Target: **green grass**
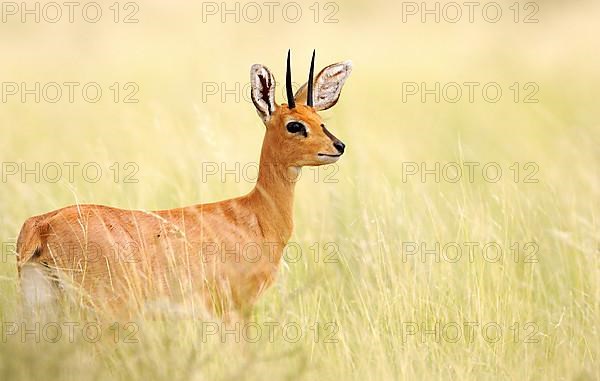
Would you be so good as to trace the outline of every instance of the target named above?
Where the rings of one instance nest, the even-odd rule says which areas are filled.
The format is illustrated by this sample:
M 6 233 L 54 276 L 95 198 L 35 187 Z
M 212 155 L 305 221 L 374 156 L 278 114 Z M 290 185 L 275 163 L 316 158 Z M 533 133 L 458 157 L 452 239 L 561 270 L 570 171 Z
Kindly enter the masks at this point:
M 11 52 L 0 64 L 7 81 L 97 81 L 106 90 L 111 83 L 134 81 L 140 85 L 139 104 L 115 104 L 110 101 L 43 104 L 10 102 L 0 107 L 1 162 L 33 163 L 97 162 L 104 171 L 100 181 L 90 184 L 77 171 L 74 181 L 47 182 L 10 176 L 0 187 L 0 235 L 7 254 L 25 218 L 80 201 L 151 210 L 219 200 L 239 195 L 252 188 L 252 182 L 214 176 L 203 179 L 203 163 L 256 163 L 264 130 L 249 102 L 201 101 L 201 82 L 246 83 L 250 65 L 260 61 L 271 68 L 280 82 L 283 78 L 284 55 L 291 41 L 263 42 L 274 36 L 307 34 L 293 42 L 296 80 L 302 79 L 313 46 L 318 48 L 318 66 L 350 57 L 356 66 L 337 106 L 324 114 L 329 129 L 349 146 L 335 169 L 334 182 L 324 180 L 334 169 L 306 170 L 297 189 L 294 241 L 302 248 L 300 261 L 283 264 L 278 281 L 260 300 L 250 321 L 264 333 L 256 343 L 210 334 L 205 330 L 223 326 L 217 320 L 180 318 L 174 310 L 157 318 L 143 315 L 131 320 L 134 342 L 127 342 L 123 323 L 115 341 L 114 321 L 99 321 L 69 312 L 59 320 L 102 325 L 103 339 L 91 344 L 77 329 L 72 343 L 64 337 L 56 343 L 6 334 L 13 322 L 21 323 L 14 257 L 8 253 L 0 264 L 0 324 L 7 339 L 0 343 L 0 379 L 122 380 L 257 379 L 454 379 L 597 380 L 599 376 L 600 328 L 600 166 L 599 83 L 596 21 L 592 16 L 599 7 L 592 2 L 575 4 L 541 3 L 540 24 L 398 24 L 400 6 L 376 2 L 370 6 L 341 2 L 338 24 L 313 23 L 203 24 L 195 18 L 200 8 L 146 6 L 140 25 L 0 25 L 0 32 L 23 39 L 2 39 L 0 49 Z M 506 93 L 499 103 L 400 102 L 402 82 L 499 82 Z M 472 183 L 465 175 L 456 183 L 412 176 L 403 180 L 403 163 L 425 163 L 431 168 L 437 163 L 480 163 Z M 513 103 L 508 87 L 515 83 L 536 82 L 540 88 L 537 104 Z M 463 254 L 459 261 L 407 254 L 412 243 L 446 247 L 441 253 L 453 258 L 457 245 Z M 135 162 L 137 183 L 125 183 L 121 171 L 115 184 L 110 165 Z M 501 247 L 503 256 L 498 262 L 487 261 L 479 248 L 469 258 L 468 243 Z M 480 172 L 485 163 L 496 163 L 504 171 L 498 183 L 486 182 Z M 291 330 L 298 327 L 303 334 L 295 343 L 277 327 L 272 338 L 266 333 L 271 322 Z M 64 40 L 75 33 L 95 40 Z M 523 181 L 537 167 L 533 184 Z M 436 327 L 441 337 L 423 333 Z M 521 168 L 515 183 L 514 162 Z M 462 336 L 452 343 L 457 326 Z

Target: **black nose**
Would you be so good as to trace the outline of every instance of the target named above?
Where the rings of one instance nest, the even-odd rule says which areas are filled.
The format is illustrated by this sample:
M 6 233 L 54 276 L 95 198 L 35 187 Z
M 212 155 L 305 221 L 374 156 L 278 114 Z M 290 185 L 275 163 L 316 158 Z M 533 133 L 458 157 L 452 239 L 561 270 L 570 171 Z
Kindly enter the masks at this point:
M 333 144 L 336 149 L 337 149 L 340 154 L 343 154 L 345 149 L 345 144 L 342 142 L 338 140 L 333 143 Z

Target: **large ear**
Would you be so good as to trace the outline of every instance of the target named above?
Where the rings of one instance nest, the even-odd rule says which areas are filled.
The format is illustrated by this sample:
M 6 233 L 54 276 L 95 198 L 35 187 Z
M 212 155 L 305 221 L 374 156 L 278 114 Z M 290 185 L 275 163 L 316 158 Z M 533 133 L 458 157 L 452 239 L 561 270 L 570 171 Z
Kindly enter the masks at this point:
M 318 111 L 329 109 L 337 103 L 343 86 L 346 80 L 349 76 L 352 70 L 352 65 L 351 61 L 343 61 L 345 62 L 336 63 L 326 67 L 318 74 L 314 82 L 313 99 L 314 97 L 314 108 Z M 307 84 L 304 84 L 297 92 L 295 97 L 296 102 L 306 104 L 307 96 Z
M 250 75 L 251 79 L 251 97 L 258 113 L 264 123 L 268 122 L 276 107 L 275 98 L 275 80 L 268 68 L 262 65 L 256 64 L 251 67 L 251 71 Z

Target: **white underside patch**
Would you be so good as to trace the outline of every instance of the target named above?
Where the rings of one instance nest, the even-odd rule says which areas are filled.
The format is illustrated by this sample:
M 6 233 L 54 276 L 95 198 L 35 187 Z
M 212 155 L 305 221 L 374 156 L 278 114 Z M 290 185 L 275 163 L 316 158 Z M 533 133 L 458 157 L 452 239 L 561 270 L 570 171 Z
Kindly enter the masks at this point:
M 25 264 L 21 269 L 21 288 L 23 297 L 25 312 L 32 314 L 36 316 L 41 314 L 45 315 L 55 310 L 58 304 L 58 290 L 54 281 L 50 276 L 49 270 L 43 266 L 38 264 Z

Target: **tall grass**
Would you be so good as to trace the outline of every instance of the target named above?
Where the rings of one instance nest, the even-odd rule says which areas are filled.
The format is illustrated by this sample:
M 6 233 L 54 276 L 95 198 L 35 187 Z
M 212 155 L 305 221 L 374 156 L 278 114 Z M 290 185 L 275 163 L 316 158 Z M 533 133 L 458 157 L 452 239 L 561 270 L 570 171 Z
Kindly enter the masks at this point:
M 0 186 L 0 236 L 4 244 L 0 272 L 0 379 L 128 380 L 179 379 L 526 379 L 593 380 L 599 378 L 600 255 L 600 147 L 597 23 L 593 16 L 600 8 L 593 1 L 573 3 L 542 2 L 537 24 L 514 24 L 508 15 L 499 23 L 400 23 L 401 4 L 339 2 L 338 24 L 315 23 L 308 17 L 297 23 L 202 23 L 199 5 L 152 2 L 140 4 L 139 24 L 0 23 L 3 81 L 30 82 L 96 81 L 107 93 L 99 103 L 8 102 L 0 105 L 1 163 L 33 163 L 97 162 L 104 171 L 99 181 L 92 184 L 76 171 L 73 183 L 64 176 L 56 183 L 11 175 Z M 329 128 L 349 146 L 347 152 L 335 168 L 305 169 L 297 190 L 294 241 L 301 249 L 301 258 L 283 264 L 276 284 L 259 300 L 249 326 L 229 327 L 214 318 L 190 319 L 167 309 L 160 317 L 141 315 L 129 320 L 96 320 L 77 311 L 65 311 L 59 320 L 64 336 L 54 344 L 48 324 L 22 338 L 24 320 L 20 310 L 15 261 L 9 251 L 25 218 L 77 202 L 150 210 L 214 201 L 240 195 L 253 187 L 251 179 L 205 175 L 208 162 L 228 167 L 257 162 L 264 129 L 248 101 L 214 96 L 203 99 L 202 83 L 246 84 L 250 65 L 259 62 L 270 67 L 281 82 L 286 48 L 293 47 L 295 81 L 303 80 L 312 48 L 317 47 L 318 67 L 342 59 L 353 59 L 355 69 L 334 109 L 323 113 Z M 501 102 L 420 102 L 416 96 L 402 103 L 402 82 L 499 82 L 505 92 Z M 458 182 L 406 174 L 410 162 L 420 165 L 479 163 L 472 182 L 464 172 Z M 112 103 L 108 85 L 135 81 L 140 87 L 137 104 Z M 538 103 L 514 103 L 509 88 L 514 82 L 539 84 Z M 487 181 L 480 172 L 485 163 L 496 163 L 504 171 L 498 182 Z M 81 332 L 84 324 L 101 325 L 103 336 L 96 343 Z M 124 163 L 136 163 L 135 183 L 124 182 Z M 73 340 L 68 340 L 64 322 L 78 323 Z M 116 162 L 121 169 L 116 184 L 110 167 Z M 262 329 L 257 342 L 248 339 L 252 329 Z M 455 261 L 457 246 L 463 256 Z M 498 246 L 504 255 L 496 261 Z

